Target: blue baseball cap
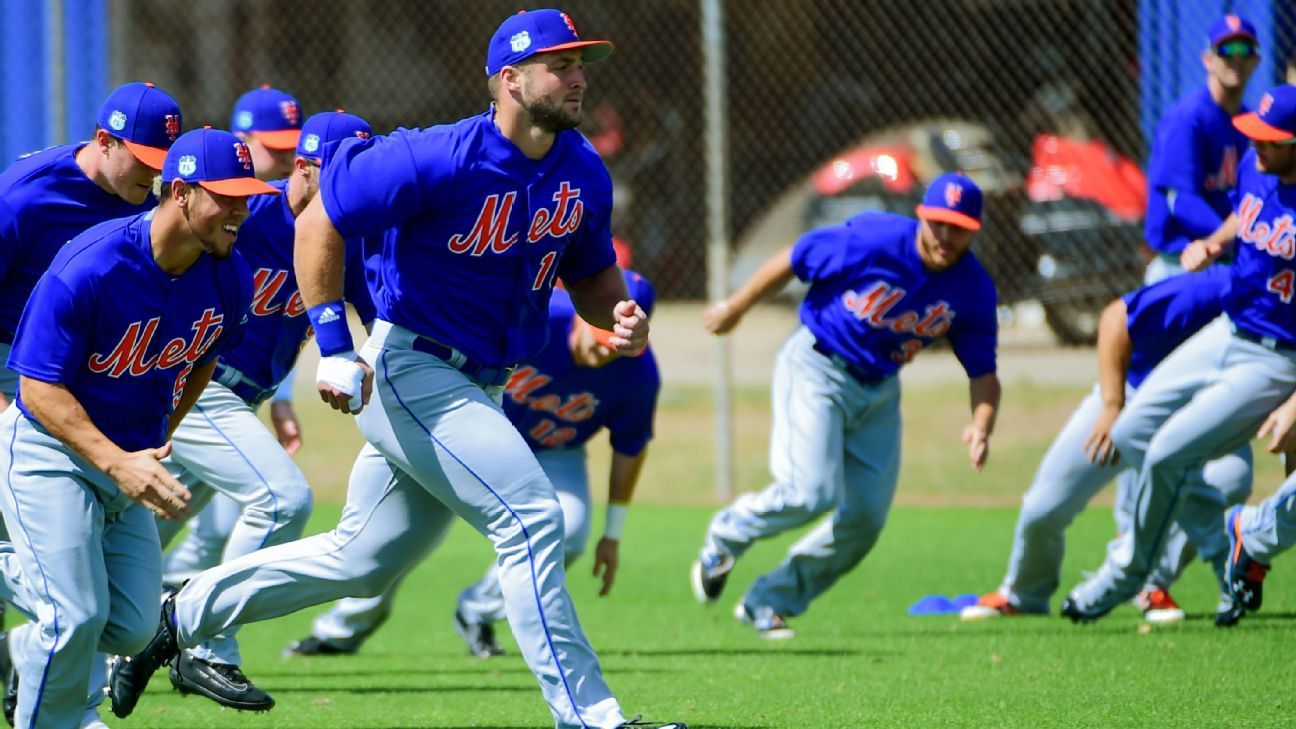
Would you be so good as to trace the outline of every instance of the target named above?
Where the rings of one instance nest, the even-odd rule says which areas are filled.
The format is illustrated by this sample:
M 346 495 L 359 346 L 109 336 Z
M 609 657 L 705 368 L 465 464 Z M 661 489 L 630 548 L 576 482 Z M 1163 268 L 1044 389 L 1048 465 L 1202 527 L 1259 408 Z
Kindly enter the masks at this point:
M 486 69 L 486 76 L 493 76 L 505 66 L 516 65 L 536 54 L 581 48 L 584 62 L 593 62 L 605 58 L 613 52 L 613 44 L 605 40 L 581 40 L 573 22 L 567 14 L 557 9 L 540 9 L 531 11 L 521 11 L 502 22 L 492 37 L 488 49 Z
M 295 97 L 283 91 L 263 85 L 242 95 L 235 103 L 231 119 L 231 128 L 234 132 L 248 135 L 270 149 L 291 150 L 297 146 L 302 126 L 302 117 L 299 103 Z
M 161 169 L 168 150 L 180 135 L 182 122 L 180 107 L 174 98 L 151 83 L 133 82 L 118 87 L 111 92 L 100 107 L 96 125 L 122 141 L 140 162 L 153 169 Z
M 1251 22 L 1235 14 L 1228 14 L 1212 23 L 1208 32 L 1209 45 L 1215 47 L 1231 40 L 1246 40 L 1252 43 L 1258 44 L 1258 40 L 1255 27 Z
M 302 127 L 300 138 L 296 147 L 296 155 L 317 163 L 321 162 L 324 145 L 352 137 L 366 139 L 372 136 L 372 129 L 364 119 L 340 109 L 336 111 L 317 113 L 306 120 Z
M 1254 140 L 1283 143 L 1296 143 L 1296 85 L 1281 85 L 1266 92 L 1261 98 L 1254 112 L 1238 115 L 1233 118 L 1233 125 L 1246 136 Z
M 981 189 L 969 178 L 963 175 L 954 173 L 946 173 L 938 177 L 928 186 L 922 203 L 915 208 L 918 216 L 922 220 L 944 222 L 973 231 L 980 230 L 983 205 L 983 195 Z
M 245 143 L 229 132 L 205 127 L 184 134 L 170 147 L 161 171 L 164 186 L 177 179 L 190 184 L 196 184 L 210 191 L 221 195 L 241 197 L 257 194 L 279 193 L 277 189 L 255 178 L 250 151 Z

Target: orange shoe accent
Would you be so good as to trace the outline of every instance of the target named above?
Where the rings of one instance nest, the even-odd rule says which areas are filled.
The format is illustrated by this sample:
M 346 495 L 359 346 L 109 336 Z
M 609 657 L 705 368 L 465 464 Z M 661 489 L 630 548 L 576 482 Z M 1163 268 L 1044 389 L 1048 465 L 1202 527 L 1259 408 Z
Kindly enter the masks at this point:
M 1143 590 L 1138 597 L 1138 603 L 1141 609 L 1145 612 L 1152 610 L 1179 610 L 1180 608 L 1166 589 L 1158 588 Z
M 979 596 L 977 605 L 996 610 L 1006 616 L 1017 615 L 1020 611 L 1011 604 L 1007 598 L 997 591 L 995 591 Z

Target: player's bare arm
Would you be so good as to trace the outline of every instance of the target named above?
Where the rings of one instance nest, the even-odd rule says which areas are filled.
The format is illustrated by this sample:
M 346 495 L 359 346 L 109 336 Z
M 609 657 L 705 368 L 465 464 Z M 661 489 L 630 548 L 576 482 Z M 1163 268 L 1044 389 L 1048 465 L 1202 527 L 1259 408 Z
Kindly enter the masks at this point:
M 619 565 L 619 544 L 626 513 L 646 458 L 647 448 L 634 455 L 627 455 L 614 450 L 611 459 L 608 506 L 604 535 L 596 546 L 593 570 L 593 576 L 602 580 L 599 596 L 606 596 L 612 588 Z
M 981 470 L 988 458 L 989 450 L 989 438 L 993 430 L 1001 396 L 1001 385 L 995 373 L 989 373 L 969 380 L 969 390 L 972 414 L 971 422 L 963 430 L 963 440 L 968 446 L 968 454 L 973 468 L 977 471 Z
M 610 266 L 601 272 L 574 282 L 563 281 L 579 315 L 593 326 L 613 332 L 616 336 L 609 340 L 619 353 L 635 356 L 648 345 L 649 325 L 647 315 L 639 305 L 630 299 L 621 270 L 615 266 Z
M 321 195 L 317 195 L 296 220 L 294 248 L 294 266 L 303 303 L 312 310 L 330 302 L 341 302 L 343 295 L 343 275 L 345 255 L 345 241 L 335 228 L 324 207 Z M 324 352 L 325 342 L 321 337 L 321 360 L 315 383 L 322 400 L 343 413 L 358 413 L 369 400 L 373 381 L 373 369 L 349 349 L 338 352 Z M 345 334 L 345 316 L 339 324 Z M 316 321 L 316 334 L 323 335 Z
M 794 276 L 791 257 L 792 248 L 790 244 L 766 260 L 748 280 L 735 292 L 726 298 L 709 306 L 703 313 L 703 326 L 710 334 L 725 334 L 732 330 L 751 307 L 762 299 L 783 289 Z
M 1099 386 L 1103 404 L 1103 408 L 1084 444 L 1084 449 L 1091 463 L 1102 465 L 1118 463 L 1120 456 L 1112 439 L 1111 430 L 1124 405 L 1126 381 L 1133 348 L 1127 325 L 1127 308 L 1124 300 L 1117 298 L 1105 308 L 1100 318 L 1097 344 L 1099 371 Z
M 162 518 L 173 519 L 186 518 L 190 515 L 187 504 L 192 495 L 159 462 L 170 453 L 170 445 L 133 452 L 124 451 L 103 434 L 94 424 L 80 402 L 63 385 L 45 382 L 24 376 L 19 380 L 24 402 L 31 414 L 47 431 L 112 479 L 124 493 Z
M 1180 261 L 1185 270 L 1191 272 L 1198 272 L 1213 264 L 1215 260 L 1227 250 L 1236 236 L 1238 230 L 1239 222 L 1237 215 L 1233 213 L 1223 222 L 1217 230 L 1205 239 L 1194 241 L 1184 248 Z
M 169 418 L 167 436 L 169 440 L 180 423 L 190 410 L 210 381 L 215 369 L 217 361 L 215 357 L 211 361 L 193 370 L 187 379 L 179 401 Z

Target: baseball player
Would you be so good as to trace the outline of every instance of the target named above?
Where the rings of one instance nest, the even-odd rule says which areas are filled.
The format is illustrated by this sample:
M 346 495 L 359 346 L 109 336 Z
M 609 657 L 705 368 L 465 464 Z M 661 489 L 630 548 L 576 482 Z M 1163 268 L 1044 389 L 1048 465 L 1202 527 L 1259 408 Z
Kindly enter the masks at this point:
M 265 84 L 244 94 L 235 103 L 231 117 L 231 130 L 246 143 L 251 151 L 258 179 L 268 181 L 286 178 L 293 172 L 295 153 L 302 130 L 303 120 L 299 102 L 290 94 Z
M 1098 333 L 1099 382 L 1077 408 L 1049 448 L 1023 501 L 1006 576 L 1001 586 L 961 612 L 961 619 L 968 621 L 1024 614 L 1048 614 L 1048 601 L 1058 587 L 1067 527 L 1100 489 L 1115 476 L 1125 480 L 1133 476 L 1128 469 L 1121 469 L 1110 439 L 1111 429 L 1125 402 L 1165 355 L 1222 313 L 1222 299 L 1227 295 L 1230 275 L 1226 267 L 1214 267 L 1199 274 L 1179 274 L 1116 299 L 1103 312 Z M 1194 554 L 1185 533 L 1176 525 L 1159 562 L 1137 601 L 1149 623 L 1181 622 L 1185 615 L 1169 595 L 1168 588 Z M 1251 488 L 1251 453 L 1248 445 L 1237 452 L 1211 462 L 1201 473 L 1194 473 L 1206 499 L 1221 491 L 1229 503 L 1243 503 Z
M 1148 284 L 1182 271 L 1179 256 L 1188 243 L 1214 232 L 1231 211 L 1229 194 L 1236 184 L 1238 161 L 1248 148 L 1247 138 L 1232 126 L 1231 118 L 1245 110 L 1242 99 L 1248 81 L 1258 64 L 1258 41 L 1253 23 L 1231 13 L 1213 23 L 1208 31 L 1208 46 L 1201 56 L 1208 77 L 1204 86 L 1178 100 L 1165 114 L 1157 126 L 1148 165 L 1148 206 L 1145 222 L 1145 238 L 1155 254 L 1144 275 Z
M 1292 257 L 1296 246 L 1296 144 L 1296 86 L 1283 85 L 1266 92 L 1255 112 L 1237 116 L 1233 124 L 1253 140 L 1254 149 L 1241 162 L 1234 211 L 1214 234 L 1185 248 L 1182 261 L 1188 271 L 1205 268 L 1231 246 L 1234 250 L 1229 296 L 1223 301 L 1226 317 L 1203 329 L 1163 361 L 1144 382 L 1113 428 L 1112 437 L 1124 460 L 1138 470 L 1135 517 L 1129 549 L 1111 551 L 1099 572 L 1075 588 L 1063 604 L 1063 613 L 1075 621 L 1095 621 L 1138 591 L 1163 543 L 1166 525 L 1177 517 L 1187 527 L 1200 555 L 1214 565 L 1223 593 L 1229 594 L 1224 576 L 1228 547 L 1221 498 L 1212 504 L 1181 499 L 1188 474 L 1203 463 L 1238 448 L 1254 436 L 1270 437 L 1274 452 L 1291 436 L 1291 408 L 1280 407 L 1296 389 L 1296 313 L 1291 304 L 1296 267 Z
M 309 334 L 309 322 L 297 288 L 292 259 L 295 218 L 316 194 L 323 146 L 348 138 L 368 138 L 372 131 L 366 121 L 345 112 L 325 112 L 311 117 L 303 128 L 289 179 L 268 185 L 281 194 L 259 196 L 250 201 L 248 216 L 240 230 L 240 252 L 252 270 L 254 293 L 244 336 L 238 346 L 220 353 L 211 381 L 172 436 L 172 452 L 167 465 L 174 476 L 194 494 L 196 508 L 215 491 L 236 502 L 241 508 L 231 530 L 226 533 L 223 559 L 230 560 L 265 547 L 299 539 L 310 513 L 313 498 L 306 477 L 258 416 L 256 410 L 272 394 L 291 369 Z M 171 667 L 170 680 L 181 692 L 202 694 L 227 707 L 257 711 L 272 709 L 275 700 L 244 676 L 233 629 L 182 653 Z M 362 265 L 346 270 L 346 295 L 367 324 L 374 316 Z M 179 532 L 182 522 L 160 519 L 157 526 L 163 547 Z M 359 240 L 348 245 L 358 250 Z
M 503 400 L 505 414 L 522 435 L 556 490 L 563 514 L 565 566 L 569 567 L 585 551 L 590 529 L 590 494 L 586 464 L 586 443 L 605 426 L 610 434 L 612 453 L 605 531 L 595 550 L 594 576 L 602 576 L 601 596 L 609 593 L 619 565 L 619 543 L 627 509 L 647 452 L 661 380 L 650 348 L 641 357 L 621 357 L 608 344 L 612 333 L 594 329 L 576 315 L 569 295 L 558 289 L 549 303 L 549 343 L 538 355 L 522 363 L 506 385 Z M 347 598 L 315 620 L 312 635 L 289 646 L 286 652 L 307 655 L 353 654 L 390 614 L 398 582 L 387 590 L 375 598 Z M 454 618 L 456 629 L 468 644 L 471 655 L 486 658 L 503 653 L 495 640 L 494 623 L 507 618 L 496 565 L 492 564 L 484 578 L 461 593 Z M 647 279 L 629 270 L 624 274 L 631 298 L 651 317 L 655 296 Z
M 76 727 L 85 712 L 87 683 L 96 651 L 131 652 L 146 644 L 157 626 L 149 606 L 160 599 L 160 552 L 153 515 L 177 518 L 187 513 L 188 492 L 159 462 L 170 452 L 168 437 L 210 379 L 218 350 L 238 341 L 251 297 L 251 272 L 232 249 L 247 211 L 245 196 L 274 190 L 254 178 L 247 148 L 228 132 L 206 129 L 180 136 L 165 157 L 162 201 L 154 211 L 97 225 L 76 237 L 61 249 L 37 285 L 19 324 L 8 364 L 22 377 L 16 405 L 0 415 L 0 467 L 7 475 L 0 499 L 5 520 L 12 528 L 14 560 L 6 562 L 3 577 L 35 619 L 6 635 L 0 654 L 12 657 L 17 680 L 16 727 Z
M 985 463 L 1000 394 L 995 355 L 997 328 L 994 284 L 969 249 L 980 225 L 982 193 L 972 180 L 957 174 L 942 174 L 930 184 L 915 219 L 867 211 L 840 225 L 814 230 L 769 259 L 738 292 L 704 311 L 705 328 L 718 335 L 731 331 L 754 303 L 782 288 L 794 276 L 810 284 L 800 311 L 801 324 L 779 352 L 774 374 L 770 470 L 775 482 L 762 491 L 745 494 L 713 518 L 690 576 L 696 598 L 706 604 L 719 598 L 734 564 L 754 542 L 801 526 L 828 512 L 833 513 L 792 547 L 783 563 L 757 580 L 735 607 L 735 616 L 769 639 L 793 636 L 785 619 L 799 614 L 870 551 L 884 525 L 898 477 L 900 440 L 899 369 L 936 338 L 947 337 L 970 380 L 972 419 L 962 433 L 973 468 L 979 471 Z
M 644 310 L 629 299 L 610 244 L 611 181 L 595 151 L 577 131 L 586 84 L 584 64 L 610 54 L 610 42 L 580 40 L 569 16 L 554 9 L 516 14 L 503 22 L 489 43 L 486 68 L 493 107 L 456 124 L 343 142 L 323 168 L 319 195 L 298 218 L 295 254 L 298 281 L 322 355 L 316 386 L 330 406 L 354 414 L 367 441 L 352 472 L 343 519 L 334 531 L 259 551 L 206 571 L 164 601 L 158 634 L 144 651 L 116 665 L 110 685 L 115 714 L 132 710 L 153 671 L 178 651 L 239 624 L 272 618 L 329 600 L 378 595 L 413 565 L 458 514 L 491 541 L 498 555 L 499 577 L 511 627 L 523 656 L 537 678 L 557 727 L 617 727 L 629 725 L 605 681 L 564 585 L 562 512 L 552 484 L 497 402 L 515 364 L 539 352 L 547 337 L 548 299 L 556 277 L 562 276 L 577 312 L 594 326 L 616 333 L 609 343 L 621 354 L 636 355 L 647 345 L 648 327 Z M 381 250 L 368 262 L 377 268 L 374 331 L 357 357 L 341 306 L 344 238 L 382 235 Z
M 1263 583 L 1273 559 L 1296 544 L 1296 516 L 1293 511 L 1296 494 L 1296 474 L 1289 474 L 1288 478 L 1274 494 L 1255 506 L 1235 505 L 1227 512 L 1225 523 L 1229 549 L 1226 565 L 1226 586 L 1234 600 L 1246 611 L 1256 611 L 1261 607 L 1263 596 Z M 1296 402 L 1284 403 L 1280 417 L 1289 422 L 1296 421 Z M 1290 435 L 1283 447 L 1290 445 Z

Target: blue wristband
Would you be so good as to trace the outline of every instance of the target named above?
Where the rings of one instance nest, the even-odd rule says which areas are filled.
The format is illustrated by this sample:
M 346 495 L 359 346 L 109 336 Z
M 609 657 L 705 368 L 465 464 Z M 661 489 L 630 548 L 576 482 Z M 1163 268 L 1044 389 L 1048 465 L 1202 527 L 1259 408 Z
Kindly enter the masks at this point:
M 340 299 L 313 307 L 307 311 L 322 357 L 326 357 L 353 349 L 353 345 L 347 322 L 344 304 Z

